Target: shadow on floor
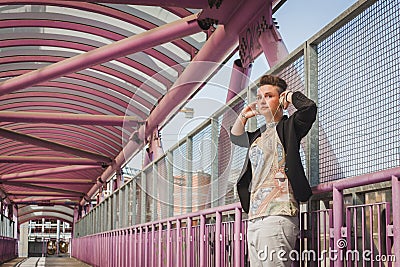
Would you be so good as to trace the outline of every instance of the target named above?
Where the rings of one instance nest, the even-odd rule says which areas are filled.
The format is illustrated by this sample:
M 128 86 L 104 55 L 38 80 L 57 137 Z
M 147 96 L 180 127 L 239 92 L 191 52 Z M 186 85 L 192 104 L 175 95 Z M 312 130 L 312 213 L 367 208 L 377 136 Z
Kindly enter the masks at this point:
M 90 267 L 90 265 L 84 263 L 74 258 L 66 257 L 50 256 L 52 257 L 38 257 L 20 258 L 16 258 L 8 262 L 2 264 L 1 267 L 38 267 L 49 266 L 60 267 L 64 266 L 71 267 Z

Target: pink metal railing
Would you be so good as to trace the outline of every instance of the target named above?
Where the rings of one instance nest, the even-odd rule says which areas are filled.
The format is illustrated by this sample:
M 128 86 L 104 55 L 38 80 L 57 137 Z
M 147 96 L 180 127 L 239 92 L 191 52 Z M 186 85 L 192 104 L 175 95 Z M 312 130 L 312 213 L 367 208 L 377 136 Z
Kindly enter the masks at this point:
M 242 219 L 241 207 L 239 203 L 205 210 L 162 220 L 72 239 L 72 256 L 77 258 L 94 266 L 239 266 L 245 266 L 247 262 L 246 235 L 247 221 Z M 332 208 L 301 213 L 300 251 L 314 251 L 317 258 L 306 259 L 300 254 L 302 263 L 313 266 L 369 266 L 370 262 L 364 259 L 357 260 L 347 257 L 339 257 L 334 260 L 328 255 L 321 252 L 337 250 L 339 256 L 349 252 L 371 250 L 371 259 L 377 255 L 385 255 L 389 261 L 374 262 L 372 266 L 392 266 L 393 256 L 400 260 L 399 232 L 400 226 L 400 183 L 398 177 L 400 173 L 400 167 L 385 171 L 360 176 L 320 185 L 314 188 L 315 194 L 334 192 Z M 392 181 L 392 215 L 389 202 L 348 206 L 344 208 L 343 189 L 376 183 L 383 181 Z M 340 242 L 346 242 L 346 247 L 342 246 Z M 393 266 L 400 266 L 395 261 Z M 232 220 L 223 221 L 228 218 Z M 375 218 L 385 218 L 380 220 Z
M 240 204 L 236 203 L 227 206 L 215 208 L 154 222 L 134 226 L 73 239 L 72 244 L 72 256 L 77 258 L 94 266 L 208 266 L 212 265 L 219 266 L 225 266 L 229 264 L 235 264 L 229 266 L 242 266 L 245 259 L 242 252 L 243 248 L 241 212 Z M 233 212 L 235 219 L 231 222 L 222 222 L 222 216 L 223 212 Z M 210 219 L 217 221 L 211 224 L 205 222 Z

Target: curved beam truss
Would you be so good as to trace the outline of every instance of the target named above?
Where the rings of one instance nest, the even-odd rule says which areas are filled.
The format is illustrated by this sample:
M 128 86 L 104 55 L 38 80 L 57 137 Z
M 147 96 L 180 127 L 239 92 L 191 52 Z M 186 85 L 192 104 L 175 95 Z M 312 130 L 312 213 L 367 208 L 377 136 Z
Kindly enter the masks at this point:
M 44 205 L 41 213 L 24 207 L 20 215 L 20 222 L 39 216 L 60 218 L 72 222 L 72 215 L 49 210 L 47 204 L 77 205 L 84 205 L 111 176 L 126 163 L 127 159 L 145 146 L 147 139 L 157 127 L 162 127 L 179 109 L 181 105 L 201 87 L 237 48 L 239 35 L 253 15 L 261 9 L 275 5 L 281 1 L 264 0 L 200 1 L 189 0 L 113 1 L 54 1 L 32 0 L 20 1 L 0 0 L 5 12 L 0 11 L 0 127 L 0 191 L 4 199 L 20 206 L 34 204 Z M 216 24 L 221 24 L 216 28 L 208 29 Z M 204 61 L 212 63 L 201 66 Z

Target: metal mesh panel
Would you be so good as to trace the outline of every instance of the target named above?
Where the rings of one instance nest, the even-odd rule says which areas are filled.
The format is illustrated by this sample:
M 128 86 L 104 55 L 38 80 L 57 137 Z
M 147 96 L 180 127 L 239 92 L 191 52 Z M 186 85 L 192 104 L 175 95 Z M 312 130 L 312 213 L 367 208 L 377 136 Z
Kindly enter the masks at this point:
M 220 116 L 219 120 L 220 130 L 218 134 L 218 156 L 219 164 L 218 168 L 219 190 L 219 196 L 223 196 L 220 202 L 220 205 L 235 203 L 239 201 L 236 188 L 236 184 L 243 166 L 246 155 L 247 149 L 235 145 L 230 142 L 229 131 L 230 133 L 230 126 L 232 126 L 238 115 L 237 114 L 244 108 L 245 101 L 241 100 L 230 109 L 229 109 Z
M 187 153 L 186 142 L 172 152 L 173 158 L 173 166 L 174 188 L 174 215 L 186 214 L 187 198 L 187 189 L 188 191 L 187 185 L 188 181 L 187 162 Z
M 237 115 L 243 108 L 244 101 L 240 101 L 239 103 L 228 109 L 222 114 L 218 118 L 218 188 L 219 204 L 222 205 L 237 202 L 238 198 L 235 193 L 235 184 L 239 174 L 238 171 L 234 172 L 232 171 L 236 169 L 240 169 L 241 166 L 235 166 L 233 161 L 236 149 L 236 147 L 231 143 L 230 138 L 230 128 L 234 123 L 238 115 Z M 243 160 L 246 154 L 243 154 Z
M 170 207 L 169 198 L 169 186 L 173 186 L 168 179 L 168 169 L 169 167 L 167 163 L 166 157 L 164 155 L 157 163 L 157 179 L 158 197 L 157 199 L 158 203 L 157 207 L 158 211 L 158 218 L 160 219 L 167 218 L 169 214 L 168 213 Z
M 145 174 L 146 172 L 146 183 L 144 187 L 144 192 L 146 196 L 145 211 L 146 216 L 144 217 L 146 218 L 145 221 L 147 222 L 152 220 L 153 210 L 153 168 L 149 167 L 151 168 L 146 169 Z
M 212 150 L 211 148 L 212 144 L 211 135 L 211 123 L 205 127 L 205 128 L 195 135 L 193 137 L 193 172 L 200 171 L 207 173 L 211 175 L 211 159 L 214 157 L 211 154 Z
M 398 126 L 400 122 L 399 109 L 399 97 L 400 93 L 399 80 L 400 75 L 399 66 L 399 58 L 400 50 L 398 45 L 399 25 L 398 0 L 378 1 L 318 45 L 318 61 L 319 113 L 320 129 L 319 133 L 320 165 L 320 182 L 325 182 L 387 169 L 398 166 L 400 140 L 398 136 Z
M 303 94 L 307 95 L 305 91 L 304 64 L 304 55 L 295 60 L 292 64 L 285 68 L 277 74 L 279 76 L 286 81 L 287 85 L 288 85 L 287 90 L 294 91 L 292 92 L 299 91 L 303 93 Z M 307 149 L 308 143 L 306 137 L 301 140 L 300 152 L 301 160 L 306 174 L 307 172 Z M 293 105 L 289 105 L 286 115 L 293 114 L 296 110 Z
M 192 205 L 192 211 L 204 209 L 210 207 L 212 164 L 217 159 L 215 153 L 213 156 L 213 151 L 216 151 L 216 147 L 212 147 L 217 145 L 216 140 L 212 140 L 212 133 L 211 135 L 212 128 L 210 123 L 206 127 L 193 136 L 193 143 L 192 152 L 193 156 L 192 167 L 193 174 L 192 175 L 193 194 Z

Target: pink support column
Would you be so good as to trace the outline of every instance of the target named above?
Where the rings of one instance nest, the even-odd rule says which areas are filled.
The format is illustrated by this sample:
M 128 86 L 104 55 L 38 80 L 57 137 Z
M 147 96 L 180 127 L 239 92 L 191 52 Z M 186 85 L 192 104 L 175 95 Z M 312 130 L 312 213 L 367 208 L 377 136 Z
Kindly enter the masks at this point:
M 143 263 L 144 265 L 143 256 L 143 229 L 141 226 L 139 229 L 139 243 L 137 256 L 138 258 L 138 266 L 144 266 Z
M 148 229 L 149 231 L 149 226 L 146 225 L 145 227 L 144 240 L 144 265 L 142 266 L 148 266 L 149 260 L 149 234 Z
M 131 261 L 133 254 L 132 250 L 132 246 L 133 234 L 132 236 L 133 230 L 131 228 L 127 230 L 127 241 L 126 239 L 127 244 L 127 248 L 126 257 L 127 257 L 126 266 L 133 266 L 132 259 Z
M 156 252 L 155 245 L 155 240 L 156 224 L 152 224 L 151 227 L 152 231 L 151 232 L 151 240 L 149 241 L 150 253 L 151 254 L 150 261 L 149 265 L 151 266 L 155 266 L 156 264 L 157 259 L 155 257 L 155 250 Z
M 136 267 L 137 265 L 138 254 L 137 251 L 137 229 L 136 226 L 133 230 L 132 228 L 131 248 L 131 256 L 130 254 L 131 265 L 129 266 Z
M 400 266 L 400 211 L 399 207 L 400 203 L 400 182 L 398 177 L 394 176 L 392 176 L 392 197 L 393 229 L 393 251 L 396 258 L 396 260 L 393 265 L 397 267 Z M 388 252 L 387 254 L 392 254 Z
M 275 65 L 286 57 L 289 53 L 278 31 L 274 25 L 271 29 L 268 29 L 261 34 L 259 38 L 259 41 L 267 60 L 270 67 L 274 66 Z
M 127 246 L 126 240 L 127 236 L 127 231 L 125 230 L 121 230 L 121 261 L 121 266 L 127 266 L 126 264 L 127 254 L 126 256 Z
M 182 253 L 181 246 L 182 248 L 181 231 L 181 223 L 180 219 L 177 219 L 176 222 L 176 238 L 177 242 L 176 251 L 177 267 L 181 267 L 182 265 Z
M 171 265 L 171 257 L 172 253 L 171 246 L 172 239 L 171 234 L 171 222 L 169 221 L 167 221 L 167 228 L 166 243 L 167 263 L 167 265 L 165 266 L 170 267 Z
M 122 232 L 121 231 L 117 231 L 115 232 L 116 236 L 116 266 L 121 266 L 121 257 L 122 255 L 121 250 L 122 252 L 121 243 Z
M 159 223 L 158 226 L 158 245 L 159 249 L 158 260 L 158 264 L 157 266 L 161 267 L 162 265 L 163 254 L 162 253 L 162 223 Z
M 185 220 L 187 220 L 187 226 L 186 247 L 186 266 L 192 266 L 192 221 L 190 217 L 189 217 Z
M 199 239 L 200 245 L 199 243 L 200 251 L 200 266 L 205 266 L 206 262 L 205 251 L 205 243 L 204 239 L 205 235 L 205 224 L 206 220 L 205 219 L 205 215 L 201 214 L 203 215 L 200 215 L 200 235 Z
M 244 68 L 240 59 L 236 59 L 233 64 L 231 75 L 230 82 L 226 99 L 226 104 L 246 87 L 249 85 L 250 80 L 250 76 L 252 68 L 252 67 L 251 63 L 248 67 Z
M 153 132 L 153 130 L 171 117 L 179 108 L 181 103 L 191 96 L 194 91 L 200 87 L 203 83 L 220 65 L 235 48 L 238 43 L 238 36 L 248 23 L 254 16 L 255 11 L 266 5 L 270 5 L 272 1 L 257 0 L 252 1 L 245 1 L 236 11 L 226 25 L 219 25 L 215 31 L 197 54 L 189 65 L 174 84 L 165 96 L 154 109 L 147 120 L 146 136 Z
M 221 212 L 216 211 L 216 220 L 215 227 L 216 225 L 215 236 L 215 265 L 216 267 L 220 267 L 221 265 L 221 234 L 222 220 L 222 216 Z
M 241 256 L 241 238 L 242 232 L 241 234 L 242 220 L 242 216 L 241 209 L 237 207 L 235 209 L 234 234 L 234 267 L 241 267 L 241 261 L 242 263 Z
M 333 204 L 334 236 L 334 251 L 335 249 L 336 253 L 332 255 L 335 255 L 338 257 L 334 262 L 334 266 L 337 267 L 342 267 L 343 265 L 343 258 L 340 257 L 340 253 L 342 253 L 342 250 L 338 247 L 338 243 L 342 239 L 341 230 L 342 232 L 343 220 L 343 214 L 344 204 L 343 195 L 343 191 L 338 189 L 334 186 L 333 189 Z

